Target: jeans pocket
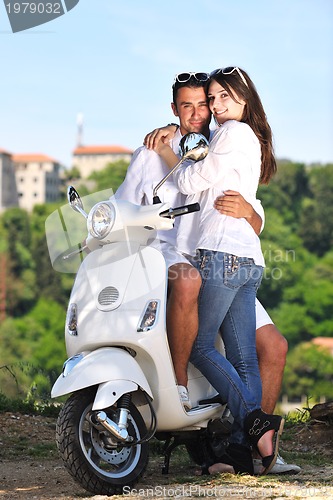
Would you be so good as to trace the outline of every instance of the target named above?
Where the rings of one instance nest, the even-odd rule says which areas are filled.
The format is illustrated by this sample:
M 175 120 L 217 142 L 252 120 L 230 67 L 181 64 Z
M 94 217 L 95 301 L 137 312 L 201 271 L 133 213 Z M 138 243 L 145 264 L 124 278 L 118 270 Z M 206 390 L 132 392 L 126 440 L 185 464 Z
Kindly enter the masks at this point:
M 204 250 L 199 250 L 198 253 L 200 257 L 197 261 L 196 266 L 198 270 L 200 273 L 202 280 L 205 281 L 209 276 L 211 272 L 213 265 L 215 257 L 216 252 Z
M 199 271 L 201 275 L 202 279 L 202 280 L 206 280 L 208 278 L 210 271 L 210 264 L 211 260 L 210 256 L 206 255 L 202 255 L 200 260 L 199 267 Z
M 257 280 L 255 286 L 255 288 L 256 292 L 257 292 L 261 284 L 263 278 L 263 274 L 264 268 L 261 266 L 255 266 L 255 270 L 257 275 Z
M 251 265 L 247 262 L 240 262 L 237 256 L 230 254 L 225 254 L 224 259 L 224 272 L 223 276 L 224 284 L 227 288 L 236 289 L 242 287 L 248 280 L 250 275 Z

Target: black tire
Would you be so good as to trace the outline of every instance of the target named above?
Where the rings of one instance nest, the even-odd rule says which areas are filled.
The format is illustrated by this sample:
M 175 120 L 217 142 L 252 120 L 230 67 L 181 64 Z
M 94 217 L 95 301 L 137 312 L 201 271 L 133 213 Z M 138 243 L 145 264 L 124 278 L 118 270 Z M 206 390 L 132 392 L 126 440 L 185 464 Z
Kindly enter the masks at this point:
M 94 427 L 88 418 L 97 388 L 89 388 L 73 394 L 66 402 L 59 415 L 56 428 L 56 438 L 57 446 L 66 467 L 75 481 L 88 491 L 100 495 L 108 495 L 121 494 L 125 486 L 128 491 L 137 483 L 147 467 L 148 461 L 148 442 L 131 446 L 117 445 L 114 438 L 110 439 L 110 435 L 106 431 L 98 430 Z M 131 402 L 128 423 L 128 433 L 137 441 L 143 438 L 147 431 L 145 423 L 140 413 Z M 103 410 L 112 420 L 116 421 L 116 407 L 112 407 Z

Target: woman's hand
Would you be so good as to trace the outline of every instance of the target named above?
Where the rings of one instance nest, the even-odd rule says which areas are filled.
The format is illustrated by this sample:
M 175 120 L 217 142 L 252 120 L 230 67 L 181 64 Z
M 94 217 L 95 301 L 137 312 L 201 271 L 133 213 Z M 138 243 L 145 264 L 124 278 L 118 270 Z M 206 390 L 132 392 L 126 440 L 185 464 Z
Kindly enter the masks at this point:
M 154 129 L 154 130 L 146 135 L 144 139 L 144 145 L 149 149 L 155 150 L 155 143 L 161 140 L 168 141 L 172 140 L 174 137 L 178 128 L 174 125 L 171 124 L 164 127 Z
M 253 208 L 251 204 L 247 202 L 244 198 L 239 192 L 231 190 L 224 191 L 224 195 L 217 197 L 214 203 L 214 208 L 222 214 L 231 216 L 237 218 L 247 218 L 253 216 Z
M 160 156 L 164 158 L 166 154 L 167 156 L 169 151 L 172 151 L 171 146 L 170 148 L 169 141 L 163 136 L 156 136 L 153 142 L 153 146 L 150 149 L 154 151 Z
M 155 139 L 154 144 L 153 151 L 155 151 L 162 159 L 167 166 L 171 169 L 177 164 L 179 160 L 175 153 L 173 151 L 169 144 L 169 141 L 165 139 L 163 137 L 159 139 Z

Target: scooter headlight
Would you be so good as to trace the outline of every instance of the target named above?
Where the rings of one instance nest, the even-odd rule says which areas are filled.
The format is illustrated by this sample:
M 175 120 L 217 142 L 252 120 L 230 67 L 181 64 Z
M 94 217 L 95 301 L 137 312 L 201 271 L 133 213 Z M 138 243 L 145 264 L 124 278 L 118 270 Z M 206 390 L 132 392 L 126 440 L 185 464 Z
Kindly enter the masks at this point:
M 88 231 L 94 238 L 99 239 L 105 238 L 110 232 L 115 222 L 116 212 L 112 203 L 97 203 L 91 210 L 88 216 L 87 223 Z

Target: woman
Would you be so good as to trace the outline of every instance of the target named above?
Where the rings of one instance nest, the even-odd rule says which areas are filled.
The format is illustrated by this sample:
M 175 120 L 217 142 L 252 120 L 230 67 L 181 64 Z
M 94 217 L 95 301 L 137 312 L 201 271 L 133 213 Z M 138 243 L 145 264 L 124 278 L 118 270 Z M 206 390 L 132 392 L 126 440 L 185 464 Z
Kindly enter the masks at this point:
M 189 166 L 181 166 L 174 174 L 174 181 L 182 193 L 195 196 L 201 206 L 197 244 L 198 266 L 202 280 L 202 284 L 199 296 L 199 329 L 190 360 L 206 377 L 227 403 L 235 419 L 229 446 L 222 462 L 232 465 L 235 471 L 253 473 L 252 457 L 250 445 L 255 446 L 262 457 L 263 473 L 267 473 L 275 463 L 278 447 L 278 438 L 282 431 L 283 421 L 282 417 L 266 414 L 260 409 L 261 395 L 261 385 L 255 343 L 255 297 L 262 278 L 264 262 L 259 239 L 247 221 L 220 214 L 213 208 L 215 198 L 228 189 L 238 191 L 250 203 L 255 199 L 259 182 L 268 183 L 276 168 L 272 145 L 272 134 L 259 96 L 252 81 L 244 71 L 237 67 L 229 67 L 211 72 L 207 87 L 207 96 L 210 108 L 218 127 L 210 144 L 209 152 L 205 160 Z M 154 148 L 171 169 L 178 160 L 168 144 L 158 141 Z M 221 325 L 226 352 L 226 358 L 215 349 L 215 339 Z

